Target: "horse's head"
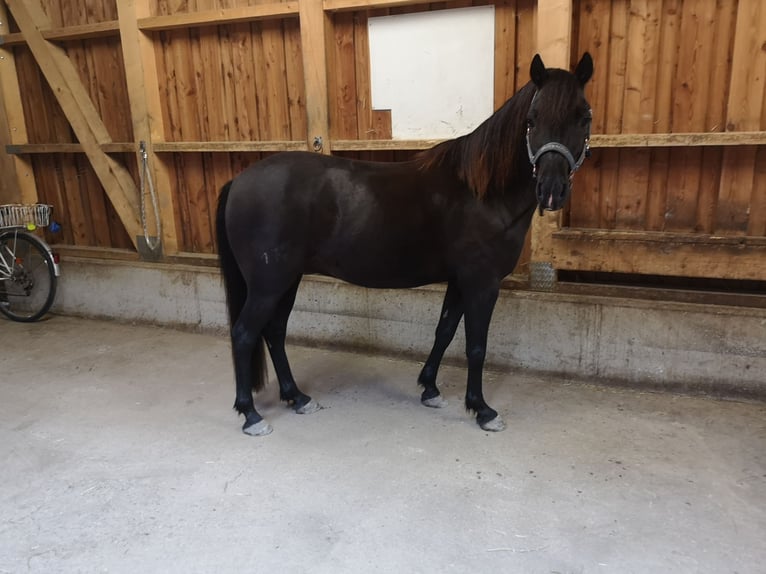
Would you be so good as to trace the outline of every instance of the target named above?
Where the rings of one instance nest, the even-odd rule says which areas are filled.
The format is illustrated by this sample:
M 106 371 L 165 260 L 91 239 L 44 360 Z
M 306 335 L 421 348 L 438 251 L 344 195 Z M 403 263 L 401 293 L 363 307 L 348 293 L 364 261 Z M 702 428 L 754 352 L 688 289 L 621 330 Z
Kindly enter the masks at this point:
M 531 78 L 536 88 L 527 116 L 527 145 L 529 157 L 536 180 L 536 193 L 540 214 L 545 210 L 557 210 L 562 208 L 570 195 L 572 177 L 588 155 L 591 123 L 591 109 L 584 95 L 584 87 L 593 74 L 593 62 L 591 56 L 586 52 L 578 64 L 574 73 L 558 69 L 547 69 L 539 55 L 534 56 L 530 69 Z

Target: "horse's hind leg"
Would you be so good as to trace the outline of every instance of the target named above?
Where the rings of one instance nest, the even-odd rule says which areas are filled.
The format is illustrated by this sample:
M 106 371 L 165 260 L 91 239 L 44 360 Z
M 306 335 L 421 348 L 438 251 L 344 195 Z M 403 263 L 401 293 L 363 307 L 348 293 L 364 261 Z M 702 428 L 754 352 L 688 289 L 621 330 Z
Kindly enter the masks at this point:
M 257 436 L 269 434 L 273 429 L 262 417 L 255 408 L 253 397 L 253 390 L 260 390 L 265 384 L 265 367 L 262 348 L 258 348 L 262 341 L 262 331 L 278 302 L 279 297 L 257 297 L 249 296 L 231 330 L 231 335 L 236 385 L 236 396 L 234 408 L 246 417 L 242 432 Z
M 294 380 L 285 351 L 286 330 L 289 317 L 294 304 L 297 291 L 300 281 L 300 276 L 291 288 L 283 294 L 274 313 L 266 325 L 263 332 L 280 386 L 280 398 L 292 406 L 296 413 L 303 414 L 313 413 L 321 408 L 317 402 L 313 401 L 311 397 L 301 392 Z
M 435 342 L 427 360 L 418 378 L 418 383 L 424 387 L 421 397 L 422 404 L 431 407 L 446 407 L 446 402 L 441 396 L 436 384 L 437 375 L 440 363 L 447 348 L 453 339 L 463 314 L 462 296 L 456 284 L 450 280 L 446 291 L 439 321 L 436 329 Z

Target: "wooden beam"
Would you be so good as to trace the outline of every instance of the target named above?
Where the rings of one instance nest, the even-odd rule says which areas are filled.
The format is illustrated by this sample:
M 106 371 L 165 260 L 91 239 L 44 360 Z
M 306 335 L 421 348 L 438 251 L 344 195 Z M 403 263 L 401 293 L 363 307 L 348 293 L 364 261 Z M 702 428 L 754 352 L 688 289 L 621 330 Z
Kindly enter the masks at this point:
M 159 153 L 178 152 L 268 152 L 293 151 L 306 151 L 306 141 L 217 141 L 195 142 L 183 141 L 185 142 L 158 142 L 154 143 L 154 150 Z
M 431 0 L 323 0 L 324 11 L 351 11 L 373 9 L 400 7 L 411 6 L 416 6 L 431 3 Z
M 619 148 L 642 147 L 653 148 L 676 147 L 706 147 L 725 146 L 762 145 L 766 144 L 766 131 L 749 131 L 745 132 L 716 132 L 694 133 L 661 133 L 592 135 L 591 140 L 591 148 Z
M 745 132 L 684 133 L 658 134 L 622 134 L 592 135 L 591 147 L 595 149 L 618 148 L 713 147 L 723 147 L 747 145 L 766 145 L 766 131 Z M 154 151 L 158 153 L 226 152 L 270 152 L 306 150 L 306 142 L 289 140 L 269 141 L 191 141 L 175 142 L 153 141 Z M 329 147 L 333 151 L 373 151 L 418 150 L 428 149 L 444 141 L 440 139 L 398 140 L 332 140 Z M 6 145 L 6 153 L 14 155 L 53 153 L 84 153 L 83 145 L 76 143 L 45 143 L 43 144 L 14 144 Z M 135 151 L 139 142 L 108 142 L 100 145 L 101 150 L 107 153 L 127 153 Z
M 138 193 L 132 177 L 124 167 L 101 150 L 101 144 L 111 143 L 111 139 L 77 72 L 63 49 L 44 39 L 40 30 L 51 27 L 48 19 L 38 1 L 6 0 L 7 5 L 27 41 L 29 47 L 86 154 L 101 184 L 135 245 L 141 225 L 138 215 Z
M 0 45 L 0 105 L 4 119 L 4 124 L 0 129 L 5 129 L 5 134 L 0 136 L 0 140 L 12 145 L 27 144 L 28 138 L 20 88 L 13 50 Z M 3 196 L 10 202 L 33 204 L 38 202 L 38 194 L 32 165 L 28 158 L 15 156 L 2 163 L 3 179 L 7 180 L 8 191 Z M 7 34 L 9 19 L 5 4 L 0 0 L 0 35 Z
M 111 37 L 119 35 L 119 26 L 117 21 L 103 21 L 81 25 L 56 28 L 52 28 L 40 30 L 43 38 L 49 41 L 69 41 L 80 40 L 104 37 Z M 24 45 L 26 41 L 22 33 L 16 33 L 12 34 L 4 35 L 0 38 L 0 43 L 4 45 Z
M 148 0 L 125 0 L 117 3 L 122 48 L 131 114 L 134 138 L 140 142 L 144 142 L 149 174 L 152 178 L 159 208 L 159 218 L 161 225 L 162 255 L 178 253 L 179 242 L 176 224 L 176 208 L 171 175 L 167 166 L 155 154 L 153 143 L 165 139 L 156 60 L 152 38 L 138 29 L 138 18 L 151 14 Z M 149 235 L 160 236 L 147 207 L 145 224 Z M 138 169 L 143 170 L 144 156 L 139 150 L 141 146 L 135 146 Z M 151 206 L 150 188 L 143 190 L 145 205 Z
M 420 140 L 332 140 L 331 145 L 332 151 L 380 151 L 403 150 L 421 150 L 428 149 L 446 140 L 436 139 L 424 139 Z
M 547 67 L 569 69 L 570 63 L 573 10 L 573 0 L 537 0 L 537 50 Z M 554 231 L 560 228 L 560 213 L 545 212 L 540 216 L 535 216 L 532 221 L 531 232 L 530 282 L 531 288 L 552 289 L 556 278 L 553 266 L 553 250 L 551 238 Z
M 307 144 L 309 148 L 326 154 L 330 153 L 331 148 L 329 138 L 329 117 L 327 67 L 327 29 L 329 25 L 329 20 L 320 0 L 301 0 L 299 5 L 300 11 L 301 45 L 305 82 L 305 89 L 307 124 Z
M 157 31 L 183 28 L 218 25 L 269 19 L 276 19 L 297 16 L 299 12 L 299 2 L 294 0 L 282 3 L 276 2 L 265 4 L 183 13 L 160 16 L 148 16 L 140 17 L 138 21 L 138 28 L 144 31 Z M 319 0 L 308 0 L 313 3 Z
M 552 233 L 552 258 L 556 269 L 693 277 L 703 277 L 766 281 L 766 238 L 721 236 L 693 234 L 674 234 L 663 232 L 586 230 L 564 229 Z

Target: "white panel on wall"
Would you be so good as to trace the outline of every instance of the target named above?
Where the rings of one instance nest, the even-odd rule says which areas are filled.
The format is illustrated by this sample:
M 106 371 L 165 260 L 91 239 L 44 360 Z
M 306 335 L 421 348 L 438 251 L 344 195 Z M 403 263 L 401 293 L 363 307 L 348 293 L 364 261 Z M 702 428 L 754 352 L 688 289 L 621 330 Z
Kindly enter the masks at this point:
M 494 6 L 484 6 L 369 18 L 369 28 L 372 104 L 374 109 L 390 109 L 392 113 L 393 139 L 452 138 L 470 132 L 493 113 L 494 55 Z

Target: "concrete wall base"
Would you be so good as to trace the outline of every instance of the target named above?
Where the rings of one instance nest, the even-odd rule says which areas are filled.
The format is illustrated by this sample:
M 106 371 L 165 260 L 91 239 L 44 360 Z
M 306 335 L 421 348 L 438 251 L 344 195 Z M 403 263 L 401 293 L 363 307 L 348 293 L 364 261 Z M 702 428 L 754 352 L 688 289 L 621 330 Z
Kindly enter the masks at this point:
M 766 396 L 766 309 L 706 305 L 523 291 L 503 291 L 496 307 L 489 336 L 488 365 L 497 369 L 527 369 L 568 377 L 733 396 Z M 71 258 L 64 261 L 54 313 L 133 321 L 224 333 L 228 332 L 223 289 L 218 271 L 212 268 Z M 410 355 L 424 361 L 430 349 L 444 291 L 443 285 L 404 290 L 369 290 L 318 276 L 303 279 L 289 326 L 289 342 Z M 460 329 L 445 358 L 450 361 L 463 361 L 464 338 Z

